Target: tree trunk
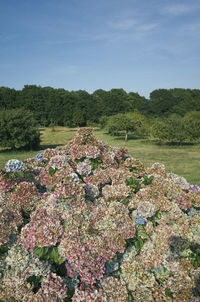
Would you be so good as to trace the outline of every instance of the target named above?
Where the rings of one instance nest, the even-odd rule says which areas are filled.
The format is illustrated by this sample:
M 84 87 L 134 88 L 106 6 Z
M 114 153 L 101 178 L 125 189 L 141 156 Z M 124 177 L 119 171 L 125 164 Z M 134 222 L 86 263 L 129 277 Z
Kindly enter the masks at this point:
M 126 142 L 128 138 L 128 131 L 126 129 L 125 140 Z

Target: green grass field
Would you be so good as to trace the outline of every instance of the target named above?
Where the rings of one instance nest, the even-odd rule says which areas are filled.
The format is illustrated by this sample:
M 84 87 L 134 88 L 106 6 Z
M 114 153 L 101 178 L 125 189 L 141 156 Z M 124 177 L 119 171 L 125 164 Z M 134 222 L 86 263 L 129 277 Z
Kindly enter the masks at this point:
M 193 184 L 200 185 L 200 144 L 196 145 L 173 146 L 159 145 L 154 141 L 141 139 L 131 139 L 126 142 L 124 141 L 123 137 L 113 137 L 107 134 L 105 130 L 96 130 L 95 133 L 98 139 L 116 147 L 125 147 L 129 149 L 129 154 L 135 158 L 139 159 L 144 163 L 145 167 L 149 167 L 155 162 L 163 163 L 166 167 L 167 172 L 173 172 L 186 178 L 189 183 Z M 77 129 L 72 129 L 64 127 L 55 127 L 55 131 L 53 133 L 51 128 L 41 128 L 41 150 L 48 148 L 54 148 L 60 145 L 66 145 L 71 138 L 75 135 Z M 17 151 L 17 152 L 0 149 L 0 168 L 4 167 L 5 163 L 10 159 L 17 159 L 22 160 L 26 158 L 35 156 L 40 151 L 31 151 L 27 152 L 23 151 Z

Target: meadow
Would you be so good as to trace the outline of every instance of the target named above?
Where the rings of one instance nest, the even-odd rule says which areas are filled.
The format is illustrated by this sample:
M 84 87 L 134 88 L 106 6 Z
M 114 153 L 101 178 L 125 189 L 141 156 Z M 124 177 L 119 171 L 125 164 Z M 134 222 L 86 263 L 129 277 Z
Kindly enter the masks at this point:
M 162 145 L 153 140 L 147 139 L 130 139 L 125 142 L 123 137 L 113 137 L 106 133 L 106 130 L 102 130 L 96 129 L 94 133 L 98 139 L 103 141 L 112 146 L 119 147 L 124 147 L 128 148 L 129 154 L 135 158 L 140 159 L 144 164 L 146 168 L 150 166 L 156 161 L 165 165 L 167 172 L 172 172 L 178 175 L 185 177 L 188 182 L 192 184 L 200 185 L 200 165 L 199 167 L 200 159 L 200 144 L 190 145 L 175 145 L 177 146 Z M 66 145 L 74 136 L 78 128 L 55 127 L 54 131 L 49 127 L 40 129 L 41 135 L 41 150 L 45 150 L 47 148 L 54 148 L 57 146 Z M 12 151 L 0 148 L 0 168 L 3 168 L 6 162 L 10 159 L 17 159 L 21 160 L 35 156 L 40 151 Z

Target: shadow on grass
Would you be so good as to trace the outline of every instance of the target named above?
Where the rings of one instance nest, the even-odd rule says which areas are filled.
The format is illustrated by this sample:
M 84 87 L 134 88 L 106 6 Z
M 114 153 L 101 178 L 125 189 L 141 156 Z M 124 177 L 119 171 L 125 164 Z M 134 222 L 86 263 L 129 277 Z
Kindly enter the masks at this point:
M 47 149 L 48 148 L 53 149 L 60 146 L 65 146 L 65 144 L 46 144 L 48 145 L 43 144 L 41 145 L 40 146 L 38 149 L 32 151 L 37 151 Z
M 142 143 L 155 145 L 160 146 L 170 146 L 174 147 L 190 146 L 195 146 L 200 144 L 200 142 L 166 142 L 160 141 L 156 139 L 152 139 L 144 136 L 145 137 L 138 136 L 133 134 L 129 134 L 128 137 L 127 141 L 133 140 L 136 141 L 141 141 Z M 117 135 L 112 135 L 107 132 L 102 133 L 105 135 L 107 135 L 113 138 L 113 140 L 118 141 L 125 141 L 125 135 L 121 133 L 115 134 Z
M 43 150 L 48 148 L 53 149 L 59 146 L 65 146 L 65 144 L 50 144 L 44 145 L 46 144 L 41 144 L 38 148 L 29 150 L 23 149 L 25 150 L 21 149 L 11 149 L 5 148 L 7 149 L 2 149 L 0 150 L 0 154 L 9 153 L 24 153 L 38 151 Z
M 194 146 L 199 144 L 199 142 L 167 142 L 155 141 L 155 144 L 161 146 Z
M 70 128 L 66 131 L 72 132 L 75 132 L 82 127 L 78 127 L 80 128 Z
M 148 142 L 148 143 L 157 142 L 156 140 L 149 139 L 149 138 L 144 136 L 144 137 L 136 135 L 130 134 L 128 134 L 128 138 L 127 141 L 133 140 L 137 141 Z M 119 141 L 125 141 L 125 135 L 120 133 L 115 135 L 112 135 L 107 132 L 105 132 L 102 134 L 112 137 L 114 140 Z

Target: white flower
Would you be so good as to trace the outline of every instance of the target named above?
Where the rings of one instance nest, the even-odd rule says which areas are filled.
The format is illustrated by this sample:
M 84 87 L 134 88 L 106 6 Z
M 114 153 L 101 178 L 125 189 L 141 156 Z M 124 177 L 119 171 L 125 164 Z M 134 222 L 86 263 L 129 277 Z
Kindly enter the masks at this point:
M 70 175 L 74 181 L 74 182 L 79 183 L 79 178 L 77 174 L 75 173 L 71 173 Z
M 68 165 L 68 159 L 66 155 L 57 155 L 53 156 L 50 160 L 49 165 L 50 166 L 54 169 L 61 169 L 67 166 L 65 165 Z
M 86 160 L 82 162 L 77 165 L 77 172 L 81 175 L 89 175 L 91 172 L 91 167 L 88 160 Z

